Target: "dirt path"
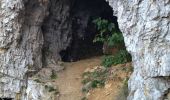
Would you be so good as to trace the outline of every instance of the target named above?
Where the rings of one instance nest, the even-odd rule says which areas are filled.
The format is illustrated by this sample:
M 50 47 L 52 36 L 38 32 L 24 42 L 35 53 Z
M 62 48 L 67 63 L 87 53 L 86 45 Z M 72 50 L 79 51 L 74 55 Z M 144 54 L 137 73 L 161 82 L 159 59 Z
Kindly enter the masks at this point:
M 81 90 L 82 86 L 82 82 L 81 84 L 82 79 L 81 76 L 85 69 L 87 68 L 91 68 L 95 66 L 100 64 L 100 58 L 102 57 L 94 57 L 92 58 L 83 60 L 75 62 L 69 63 L 65 63 L 66 68 L 65 70 L 58 73 L 58 77 L 56 81 L 56 85 L 57 84 L 59 88 L 60 94 L 59 100 L 81 100 L 81 99 L 83 95 Z

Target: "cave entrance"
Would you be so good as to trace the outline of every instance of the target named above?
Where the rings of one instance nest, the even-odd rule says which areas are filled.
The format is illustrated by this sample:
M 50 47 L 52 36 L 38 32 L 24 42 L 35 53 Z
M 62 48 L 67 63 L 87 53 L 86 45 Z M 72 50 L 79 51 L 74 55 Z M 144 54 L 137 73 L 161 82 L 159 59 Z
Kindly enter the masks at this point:
M 65 50 L 61 50 L 60 52 L 61 60 L 65 62 L 76 61 L 80 59 L 86 58 L 99 55 L 102 55 L 102 50 L 103 44 L 101 43 L 94 43 L 93 41 L 96 35 L 97 34 L 99 33 L 96 28 L 94 22 L 93 24 L 93 20 L 100 17 L 114 23 L 117 30 L 119 30 L 117 21 L 117 17 L 113 16 L 113 10 L 105 0 L 75 0 L 75 1 L 72 5 L 71 11 L 72 25 L 72 39 L 71 43 Z

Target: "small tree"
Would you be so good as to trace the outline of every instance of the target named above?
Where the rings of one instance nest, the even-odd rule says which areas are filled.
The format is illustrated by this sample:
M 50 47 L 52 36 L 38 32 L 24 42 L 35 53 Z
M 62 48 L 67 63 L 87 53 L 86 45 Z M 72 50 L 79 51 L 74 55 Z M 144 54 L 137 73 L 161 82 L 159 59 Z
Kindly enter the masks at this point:
M 98 18 L 93 21 L 93 22 L 96 26 L 96 27 L 99 32 L 100 33 L 96 35 L 94 41 L 92 42 L 101 42 L 109 46 L 119 47 L 117 46 L 122 45 L 124 44 L 124 40 L 122 35 L 121 32 L 119 32 L 115 30 L 115 26 L 114 23 L 110 22 L 109 21 L 105 19 Z
M 106 67 L 111 67 L 113 65 L 124 63 L 126 63 L 130 61 L 131 61 L 131 56 L 126 50 L 124 47 L 124 41 L 122 33 L 118 31 L 116 31 L 115 26 L 112 22 L 110 22 L 107 20 L 99 18 L 98 18 L 93 21 L 93 22 L 96 26 L 96 27 L 99 32 L 99 34 L 97 34 L 94 40 L 94 42 L 100 42 L 104 43 L 103 46 L 103 53 L 106 54 L 113 54 L 113 48 L 117 50 L 116 51 L 114 55 L 108 55 L 104 56 L 104 58 L 102 60 L 102 65 Z M 111 48 L 111 53 L 110 51 Z

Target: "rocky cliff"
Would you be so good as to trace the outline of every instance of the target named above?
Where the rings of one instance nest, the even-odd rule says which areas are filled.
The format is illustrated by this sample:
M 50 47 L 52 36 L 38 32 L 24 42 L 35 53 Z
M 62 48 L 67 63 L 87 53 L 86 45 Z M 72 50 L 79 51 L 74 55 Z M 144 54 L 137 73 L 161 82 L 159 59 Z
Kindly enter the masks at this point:
M 43 68 L 47 68 L 49 67 L 56 70 L 60 70 L 60 66 L 58 64 L 58 60 L 61 60 L 62 55 L 60 51 L 66 50 L 69 46 L 69 54 L 71 51 L 75 52 L 79 51 L 80 47 L 84 45 L 90 39 L 84 35 L 90 20 L 92 21 L 91 17 L 99 17 L 102 12 L 106 17 L 109 13 L 109 17 L 112 17 L 112 9 L 107 4 L 104 0 L 98 0 L 94 1 L 88 9 L 88 3 L 92 3 L 90 1 L 82 3 L 77 0 L 71 0 L 73 1 L 65 0 L 1 0 L 0 3 L 0 99 L 2 98 L 20 100 L 54 100 L 53 94 L 48 92 L 45 88 L 45 84 L 38 83 L 31 78 Z M 91 33 L 93 34 L 87 36 L 94 37 L 95 33 Z M 101 11 L 97 8 L 101 7 Z M 84 49 L 88 49 L 87 45 Z M 92 6 L 96 4 L 98 6 Z
M 41 68 L 50 66 L 51 64 L 53 68 L 61 58 L 60 51 L 67 49 L 71 45 L 75 45 L 77 51 L 77 44 L 72 44 L 74 35 L 76 37 L 74 41 L 77 39 L 82 40 L 84 35 L 84 26 L 86 28 L 91 15 L 94 17 L 98 16 L 102 13 L 100 9 L 92 11 L 88 9 L 84 10 L 80 5 L 80 10 L 83 9 L 82 11 L 78 11 L 80 1 L 77 5 L 75 0 L 70 1 L 68 0 L 1 0 L 0 3 L 0 98 L 9 98 L 19 100 L 53 100 L 54 98 L 44 87 L 44 85 L 36 82 L 29 78 L 35 75 Z M 114 16 L 117 16 L 120 29 L 123 33 L 126 46 L 128 51 L 131 53 L 133 60 L 134 71 L 129 81 L 129 93 L 128 100 L 160 100 L 169 99 L 170 77 L 169 79 L 170 73 L 170 0 L 107 0 L 113 9 L 114 11 Z M 77 25 L 82 27 L 74 30 L 73 24 Z M 84 20 L 78 20 L 75 24 L 77 16 Z M 94 1 L 92 4 L 98 1 Z
M 30 92 L 35 90 L 29 90 L 34 84 L 35 83 L 28 79 L 28 77 L 32 76 L 32 74 L 36 73 L 38 70 L 42 68 L 42 54 L 43 38 L 42 32 L 40 27 L 46 15 L 47 3 L 48 5 L 47 1 L 29 0 L 1 0 L 0 3 L 0 97 L 3 98 L 12 98 L 17 100 L 22 98 L 23 100 L 39 98 L 37 97 L 33 97 L 32 92 Z M 44 93 L 40 90 L 38 95 L 42 94 Z M 40 84 L 37 88 L 42 86 Z M 30 98 L 28 97 L 30 94 Z M 36 83 L 35 86 L 36 88 Z
M 131 53 L 133 60 L 134 71 L 129 81 L 129 93 L 128 100 L 165 100 L 170 99 L 168 93 L 169 93 L 170 83 L 170 77 L 169 79 L 170 73 L 170 1 L 168 0 L 107 0 L 113 8 L 114 12 L 114 13 L 118 18 L 119 27 L 123 33 L 127 50 Z

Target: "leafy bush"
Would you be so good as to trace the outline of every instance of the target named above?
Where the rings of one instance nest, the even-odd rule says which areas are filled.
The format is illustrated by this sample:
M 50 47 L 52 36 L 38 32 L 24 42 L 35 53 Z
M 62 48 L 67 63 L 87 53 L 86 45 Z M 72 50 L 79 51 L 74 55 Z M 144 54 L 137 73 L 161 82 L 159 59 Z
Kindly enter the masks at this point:
M 92 82 L 92 86 L 91 84 L 92 88 L 97 88 L 99 86 L 104 86 L 105 85 L 105 81 L 103 80 L 93 80 Z
M 96 35 L 96 36 L 93 42 L 97 42 L 108 43 L 108 45 L 112 46 L 121 45 L 119 44 L 124 44 L 123 37 L 121 33 L 122 32 L 119 32 L 115 30 L 115 26 L 114 23 L 110 22 L 109 21 L 105 19 L 98 18 L 93 21 L 93 22 L 96 26 L 97 29 L 100 33 Z
M 105 67 L 111 67 L 113 65 L 114 61 L 114 56 L 110 55 L 105 55 L 102 59 L 102 64 L 101 65 Z
M 105 82 L 109 74 L 108 69 L 99 69 L 101 68 L 98 69 L 93 72 L 87 72 L 83 73 L 83 79 L 82 84 L 83 82 L 84 86 L 82 89 L 83 92 L 87 92 L 91 89 L 94 88 L 103 87 L 105 84 Z
M 102 60 L 102 64 L 100 65 L 103 65 L 105 67 L 111 67 L 113 65 L 126 63 L 130 61 L 131 61 L 131 55 L 125 50 L 120 50 L 118 53 L 113 56 L 114 55 L 108 55 L 104 56 Z
M 123 45 L 124 43 L 124 39 L 121 33 L 116 33 L 112 34 L 112 35 L 108 37 L 107 42 L 109 46 L 114 46 Z
M 116 49 L 120 49 L 119 47 L 121 47 L 121 49 L 122 49 L 122 46 L 124 46 L 124 41 L 123 36 L 121 32 L 115 30 L 115 26 L 114 23 L 110 22 L 107 20 L 99 18 L 98 18 L 93 21 L 93 22 L 96 26 L 97 30 L 101 33 L 99 34 L 97 34 L 94 40 L 94 42 L 102 42 L 108 44 L 108 46 L 113 47 L 113 46 L 118 48 Z M 111 55 L 107 55 L 103 57 L 102 61 L 102 65 L 106 67 L 110 67 L 112 65 L 120 64 L 125 63 L 129 61 L 131 61 L 131 57 L 127 51 L 126 50 L 121 50 L 118 53 L 113 56 Z

